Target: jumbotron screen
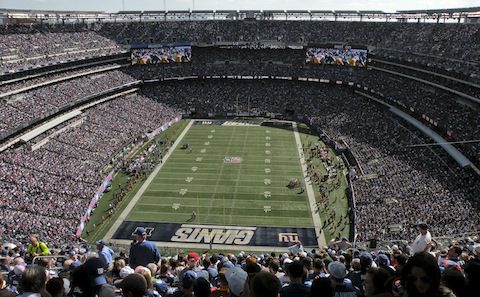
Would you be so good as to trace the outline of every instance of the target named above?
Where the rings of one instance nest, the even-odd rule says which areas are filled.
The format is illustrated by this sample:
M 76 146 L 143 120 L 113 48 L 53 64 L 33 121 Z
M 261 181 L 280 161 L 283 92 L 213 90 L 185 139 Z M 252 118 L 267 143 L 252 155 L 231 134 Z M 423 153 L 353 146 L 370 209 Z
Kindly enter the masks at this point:
M 153 64 L 184 63 L 191 63 L 192 49 L 190 45 L 186 45 L 184 46 L 166 46 L 155 48 L 135 48 L 131 49 L 131 59 L 132 65 L 138 64 L 142 65 Z
M 306 47 L 306 64 L 332 65 L 336 65 L 358 67 L 367 67 L 367 61 L 368 49 L 358 49 L 347 47 L 336 48 L 310 47 Z

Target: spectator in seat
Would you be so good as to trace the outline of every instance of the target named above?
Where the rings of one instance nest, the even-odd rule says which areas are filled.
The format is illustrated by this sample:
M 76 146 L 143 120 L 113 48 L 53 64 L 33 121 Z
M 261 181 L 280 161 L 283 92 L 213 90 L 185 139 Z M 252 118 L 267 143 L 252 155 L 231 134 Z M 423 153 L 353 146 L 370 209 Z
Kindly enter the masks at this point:
M 227 281 L 229 285 L 230 295 L 230 297 L 240 297 L 242 294 L 244 290 L 246 283 L 248 275 L 244 270 L 238 267 L 231 267 L 233 268 L 229 268 L 225 273 L 225 276 Z
M 24 292 L 17 297 L 40 297 L 45 290 L 45 287 L 47 279 L 47 274 L 45 268 L 37 265 L 33 265 L 26 268 L 22 275 L 21 284 L 21 289 Z
M 301 261 L 293 261 L 288 267 L 288 273 L 290 277 L 290 284 L 283 287 L 280 291 L 280 297 L 302 297 L 307 296 L 310 292 L 310 288 L 306 286 L 303 282 L 306 277 L 306 270 L 303 265 Z
M 309 297 L 334 297 L 334 291 L 332 285 L 332 283 L 330 279 L 326 277 L 319 277 L 315 279 L 314 280 L 310 289 L 310 295 L 307 296 Z
M 0 273 L 0 297 L 15 297 L 16 295 L 15 293 L 7 289 L 7 285 L 5 280 L 3 279 L 3 275 L 4 274 Z
M 388 281 L 390 280 L 391 276 L 389 272 L 383 268 L 368 268 L 366 276 L 364 283 L 364 293 L 366 297 L 391 297 L 392 295 L 387 291 L 388 285 Z
M 144 297 L 147 292 L 147 282 L 144 276 L 140 274 L 136 273 L 132 273 L 125 277 L 118 285 L 118 287 L 122 289 L 122 296 L 125 297 Z
M 108 284 L 104 272 L 103 261 L 99 258 L 94 257 L 86 260 L 87 261 L 73 271 L 71 277 L 71 288 L 70 292 L 73 297 L 115 297 L 114 287 Z
M 268 272 L 258 272 L 254 277 L 251 284 L 251 290 L 252 292 L 251 297 L 278 297 L 280 290 L 280 282 L 278 278 L 274 275 Z
M 332 261 L 328 266 L 328 270 L 330 274 L 330 277 L 335 294 L 335 296 L 348 297 L 356 297 L 356 294 L 354 288 L 345 284 L 345 278 L 347 274 L 346 266 L 342 263 L 337 261 Z
M 194 296 L 197 297 L 209 297 L 211 292 L 210 287 L 210 282 L 206 279 L 202 278 L 198 278 L 194 283 L 193 292 L 194 290 Z
M 112 249 L 109 248 L 106 244 L 104 240 L 97 240 L 96 243 L 99 256 L 99 258 L 103 261 L 105 265 L 104 268 L 109 271 L 112 270 L 113 266 L 113 261 L 112 257 L 114 253 Z
M 46 287 L 46 291 L 53 297 L 63 297 L 65 296 L 64 279 L 60 277 L 54 277 L 47 282 Z
M 467 292 L 468 292 L 473 296 L 475 293 L 480 291 L 480 244 L 473 249 L 474 258 L 467 262 L 464 267 L 465 274 L 467 282 Z
M 466 281 L 464 275 L 459 271 L 451 268 L 447 268 L 442 274 L 441 283 L 451 290 L 455 295 L 457 297 L 465 297 L 469 296 L 466 291 Z
M 404 297 L 454 297 L 455 295 L 451 291 L 440 284 L 441 276 L 440 269 L 435 258 L 430 254 L 426 252 L 419 252 L 412 256 L 408 261 L 402 271 L 401 278 L 401 284 L 404 291 Z
M 219 287 L 210 294 L 210 297 L 228 297 L 229 295 L 229 285 L 227 281 L 225 276 L 226 268 L 224 268 L 219 272 L 218 279 L 218 283 Z

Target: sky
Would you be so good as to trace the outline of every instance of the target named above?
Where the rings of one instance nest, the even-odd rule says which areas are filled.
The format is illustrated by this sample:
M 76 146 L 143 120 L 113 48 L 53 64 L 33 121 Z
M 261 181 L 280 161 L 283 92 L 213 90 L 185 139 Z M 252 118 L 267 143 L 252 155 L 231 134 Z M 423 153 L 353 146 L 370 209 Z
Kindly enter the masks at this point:
M 167 10 L 185 10 L 189 9 L 206 10 L 246 10 L 250 9 L 261 10 L 377 10 L 382 10 L 386 12 L 393 12 L 399 10 L 426 9 L 452 8 L 469 7 L 480 7 L 480 0 L 392 0 L 388 1 L 374 0 L 355 0 L 349 1 L 345 0 L 338 2 L 330 0 L 0 0 L 0 8 L 55 10 L 83 10 L 113 12 L 123 10 L 123 4 L 125 1 L 125 10 L 163 10 L 165 6 Z

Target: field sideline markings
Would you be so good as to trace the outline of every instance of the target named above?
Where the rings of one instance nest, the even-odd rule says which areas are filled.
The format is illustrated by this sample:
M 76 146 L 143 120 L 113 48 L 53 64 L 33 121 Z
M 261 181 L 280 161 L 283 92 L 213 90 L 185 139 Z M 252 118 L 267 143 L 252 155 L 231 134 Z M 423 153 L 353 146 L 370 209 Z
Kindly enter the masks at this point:
M 280 253 L 284 253 L 287 249 L 284 247 L 277 247 L 261 246 L 239 245 L 228 245 L 214 244 L 214 249 L 229 251 L 227 250 L 244 251 L 250 251 L 255 252 L 262 253 L 266 251 Z M 211 247 L 209 243 L 205 244 L 193 243 L 182 243 L 181 247 L 184 249 L 196 249 L 207 250 Z M 176 242 L 154 242 L 158 247 L 163 248 L 178 248 L 180 243 Z M 123 246 L 128 247 L 131 245 L 132 240 L 115 240 L 116 243 Z
M 261 210 L 265 203 L 270 203 L 270 200 L 259 200 L 254 202 L 258 202 L 262 201 L 263 206 L 257 206 L 257 204 L 250 203 L 256 207 L 244 206 L 239 206 L 233 207 L 236 202 L 241 202 L 234 199 L 229 200 L 229 205 L 223 204 L 225 205 L 208 205 L 204 204 L 203 206 L 195 206 L 195 208 L 212 209 L 219 208 L 217 209 L 226 208 L 237 210 Z M 282 207 L 278 206 L 273 210 L 278 211 L 295 211 L 310 212 L 307 206 L 303 208 L 291 208 L 290 205 L 286 205 Z M 156 206 L 160 208 L 165 208 L 165 211 L 167 211 L 172 207 L 172 203 L 164 203 L 160 204 L 152 203 L 137 203 L 137 205 L 150 206 Z M 136 213 L 149 212 L 148 210 L 139 210 L 137 209 L 133 211 Z M 187 208 L 194 207 L 189 205 L 181 204 L 183 208 Z M 216 200 L 209 200 L 203 199 L 204 201 L 213 202 L 219 202 Z M 235 214 L 230 214 L 231 217 Z M 207 218 L 204 219 L 208 222 Z
M 227 199 L 225 200 L 224 197 L 220 198 L 207 198 L 187 197 L 182 197 L 182 199 L 189 200 L 193 200 L 195 199 L 209 201 L 213 200 L 217 202 L 221 202 L 226 201 L 228 202 L 232 200 L 233 199 Z M 256 202 L 260 202 L 264 203 L 264 200 L 252 200 L 240 199 L 234 198 L 239 202 L 249 203 Z M 169 200 L 174 200 L 180 198 L 177 196 L 164 196 L 160 197 L 163 200 L 158 202 L 161 202 Z M 271 199 L 267 200 L 272 203 L 298 202 L 297 201 L 291 200 L 276 200 L 274 199 L 270 200 Z M 141 203 L 137 203 L 137 205 L 163 205 L 163 203 L 155 203 L 139 202 Z
M 223 176 L 222 173 L 224 169 L 226 163 L 224 162 L 223 162 L 217 178 L 215 182 L 215 185 L 214 190 L 210 197 L 212 198 L 217 192 L 217 190 L 219 186 L 220 180 L 221 180 Z M 238 129 L 235 127 L 234 126 L 233 131 L 230 135 L 230 137 L 229 142 L 226 148 L 227 148 L 226 154 L 228 154 L 230 150 L 231 146 L 230 145 L 232 141 L 233 135 L 236 135 L 235 132 Z M 225 212 L 225 207 L 223 208 L 224 224 L 226 223 Z M 210 211 L 208 211 L 205 219 L 206 221 L 210 215 Z M 214 200 L 212 199 L 210 202 L 210 208 L 214 202 Z M 198 200 L 198 193 L 197 195 L 197 202 Z
M 175 150 L 178 145 L 183 139 L 193 124 L 195 122 L 191 120 L 174 143 L 170 148 L 163 158 L 161 163 L 157 165 L 157 166 L 140 188 L 124 210 L 123 211 L 109 230 L 105 236 L 105 240 L 110 241 L 116 231 L 127 217 L 148 187 L 155 178 L 160 170 L 164 165 L 170 156 Z
M 302 168 L 304 177 L 303 179 L 306 189 L 309 205 L 310 210 L 314 225 L 317 238 L 318 247 L 327 246 L 325 237 L 324 233 L 321 228 L 322 224 L 319 214 L 315 213 L 315 209 L 313 207 L 316 203 L 314 191 L 312 185 L 305 180 L 308 174 L 307 168 L 303 153 L 302 144 L 298 130 L 297 124 L 296 122 L 292 122 L 293 129 L 297 148 L 298 152 L 298 156 L 300 159 L 300 164 Z
M 292 165 L 287 165 L 277 164 L 267 163 L 264 161 L 265 164 L 268 164 L 268 166 L 272 166 L 291 167 L 298 167 L 298 163 L 296 166 Z M 219 164 L 220 166 L 220 162 L 225 163 L 223 160 L 222 161 L 214 162 L 202 162 L 202 164 L 207 165 L 215 165 L 215 166 L 217 169 Z M 263 164 L 246 164 L 249 166 L 262 167 L 266 166 Z M 192 164 L 192 161 L 188 162 L 190 163 L 176 162 L 175 165 L 183 165 Z M 228 164 L 233 166 L 230 167 L 232 168 L 236 168 L 236 166 L 234 166 L 239 164 Z M 243 159 L 241 163 L 252 162 L 254 161 L 243 161 Z M 185 166 L 188 167 L 190 166 Z
M 242 174 L 243 177 L 265 177 L 265 175 L 264 174 L 260 175 L 254 174 Z M 179 175 L 184 176 L 184 174 L 181 174 L 177 172 L 168 172 L 168 176 L 175 175 Z M 203 172 L 199 174 L 202 175 L 220 175 L 217 173 L 203 173 Z M 221 176 L 237 176 L 237 174 L 224 174 Z M 285 177 L 285 175 L 281 174 L 283 175 L 272 174 L 272 176 L 276 176 Z M 160 179 L 164 177 L 159 177 L 159 179 Z M 285 182 L 288 183 L 288 180 Z M 302 176 L 300 175 L 299 175 L 300 177 Z M 165 179 L 170 179 L 168 178 L 167 178 Z
M 233 202 L 230 208 L 230 220 L 229 220 L 231 223 L 233 215 L 232 212 L 236 210 L 235 204 L 237 196 L 238 190 L 236 187 L 237 187 L 240 179 L 240 174 L 242 166 L 242 161 L 240 164 L 240 167 L 237 173 L 237 177 L 235 181 L 235 191 L 233 194 L 234 199 L 232 199 L 232 203 Z M 245 152 L 245 144 L 248 138 L 249 127 L 245 128 L 246 132 L 244 136 L 242 147 L 242 156 Z M 225 216 L 225 203 L 223 203 L 223 204 L 224 214 Z M 225 195 L 224 198 L 225 200 Z
M 159 190 L 153 189 L 149 189 L 147 194 L 144 195 L 149 196 L 148 192 L 149 193 L 154 192 L 177 192 L 177 190 L 168 190 L 162 189 L 164 190 L 158 189 Z M 190 190 L 191 192 L 200 193 L 210 193 L 214 194 L 217 192 L 207 191 L 200 191 Z M 299 194 L 293 193 L 287 193 L 283 192 L 285 193 L 275 193 L 278 195 L 290 195 L 294 196 Z M 240 194 L 246 194 L 255 195 L 255 193 L 247 192 L 237 192 Z M 220 187 L 232 188 L 232 186 L 224 185 L 226 186 L 222 186 Z M 205 185 L 197 185 L 197 187 L 205 187 Z M 264 194 L 262 193 L 264 192 L 260 193 L 258 194 L 260 195 Z M 247 186 L 242 186 L 242 188 L 244 188 Z M 179 184 L 175 184 L 176 187 Z M 249 187 L 246 188 L 252 188 L 251 186 Z M 274 188 L 272 187 L 268 187 L 269 188 Z M 263 187 L 266 189 L 267 187 Z M 219 192 L 222 193 L 224 192 Z
M 300 217 L 300 218 L 292 216 L 289 217 L 281 216 L 263 215 L 265 216 L 251 215 L 246 215 L 234 214 L 233 216 L 237 217 L 250 218 L 254 218 L 266 220 L 275 219 L 281 219 L 281 221 L 290 220 L 290 221 L 305 220 L 311 222 L 311 218 L 305 217 Z M 174 215 L 177 213 L 172 213 L 167 206 L 165 212 L 159 211 L 135 211 L 136 214 L 165 214 Z M 171 223 L 171 220 L 165 221 L 161 221 L 149 218 L 148 222 L 167 222 Z M 219 217 L 224 218 L 223 214 L 214 213 L 209 215 L 216 217 L 221 216 Z M 311 224 L 307 225 L 302 225 L 302 228 L 311 228 Z M 232 223 L 227 224 L 230 225 L 243 225 L 243 223 Z M 277 223 L 266 226 L 269 227 L 273 227 L 273 228 L 277 227 Z M 290 224 L 285 224 L 289 227 L 293 227 Z M 181 220 L 177 222 L 183 222 L 184 224 L 185 220 Z M 183 206 L 184 209 L 187 206 Z M 305 212 L 309 212 L 306 209 Z M 187 215 L 190 212 L 186 212 Z M 202 225 L 204 223 L 198 223 Z M 193 208 L 195 206 L 190 206 Z M 299 227 L 298 225 L 295 227 Z M 171 210 L 171 204 L 170 207 Z
M 223 161 L 223 158 L 219 157 L 215 157 L 209 158 L 208 153 L 207 155 L 202 157 L 202 160 L 213 161 Z M 184 158 L 179 156 L 175 156 L 170 159 L 178 162 L 179 161 L 187 161 L 192 162 L 192 159 L 188 157 L 189 158 Z M 297 164 L 299 162 L 293 161 L 292 161 L 290 157 L 285 157 L 287 158 L 282 158 L 284 159 L 283 162 L 288 162 L 293 164 Z M 255 159 L 250 159 L 249 157 L 248 161 L 251 162 L 261 162 L 265 160 L 263 158 Z M 280 157 L 276 158 L 276 162 L 272 162 L 272 164 L 276 163 L 280 163 L 282 161 L 278 161 L 279 158 L 280 160 L 283 159 L 279 156 Z
M 152 185 L 164 185 L 162 186 L 169 185 L 185 185 L 185 179 L 184 179 L 179 183 L 152 183 Z M 262 183 L 264 188 L 281 189 L 287 190 L 290 191 L 287 187 L 279 186 L 274 186 L 264 185 L 263 181 Z M 213 184 L 206 184 L 208 185 L 203 184 L 201 185 L 195 184 L 191 184 L 188 186 L 193 187 L 197 186 L 200 187 L 210 186 Z M 235 185 L 234 188 L 252 188 L 252 186 L 251 185 L 245 186 Z M 224 187 L 232 187 L 232 185 L 221 185 L 221 184 L 217 186 Z M 260 187 L 262 186 L 257 186 Z M 294 194 L 296 193 L 291 193 Z
M 235 199 L 229 200 L 232 204 L 230 206 L 224 205 L 218 205 L 211 206 L 206 205 L 197 207 L 199 208 L 211 209 L 220 208 L 218 209 L 224 208 L 228 208 L 236 210 L 261 210 L 265 203 L 271 203 L 270 200 L 263 200 L 262 206 L 256 207 L 234 206 L 236 201 Z M 276 206 L 275 211 L 295 211 L 310 212 L 307 206 L 301 209 L 294 209 L 289 205 L 282 206 Z M 166 204 L 142 203 L 135 205 L 146 206 L 156 206 L 167 210 L 172 207 L 172 203 Z M 196 207 L 198 206 L 190 205 L 181 204 L 183 208 L 192 207 Z M 136 213 L 146 212 L 141 210 L 135 210 Z M 204 219 L 207 220 L 208 216 Z M 208 202 L 212 202 L 211 200 Z M 210 211 L 209 214 L 210 216 Z
M 252 172 L 258 172 L 256 171 L 264 172 L 265 170 L 265 165 L 260 165 L 264 167 L 263 169 L 249 169 L 245 171 Z M 187 169 L 191 168 L 190 166 L 187 166 L 179 168 L 175 168 L 165 169 L 168 170 L 173 170 L 177 171 L 181 169 L 184 171 Z M 291 170 L 282 170 L 279 168 L 278 168 L 274 171 L 277 172 L 286 172 L 288 173 L 293 171 Z M 201 169 L 206 170 L 213 170 L 216 168 L 202 168 Z M 233 168 L 231 169 L 237 169 L 235 170 L 241 171 L 240 168 L 231 167 Z M 240 165 L 238 164 L 233 164 L 235 165 Z M 218 170 L 214 170 L 217 171 L 218 173 Z M 196 169 L 200 169 L 200 168 L 199 168 Z M 202 162 L 201 164 L 203 164 Z M 220 165 L 219 163 L 218 165 Z M 257 166 L 256 164 L 255 166 Z M 241 166 L 237 166 L 239 167 Z

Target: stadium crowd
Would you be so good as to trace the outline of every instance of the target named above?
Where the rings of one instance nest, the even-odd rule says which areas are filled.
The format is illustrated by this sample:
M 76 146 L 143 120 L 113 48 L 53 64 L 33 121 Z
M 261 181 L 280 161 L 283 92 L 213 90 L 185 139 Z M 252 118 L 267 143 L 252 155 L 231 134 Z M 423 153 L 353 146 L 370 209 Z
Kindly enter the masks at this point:
M 347 144 L 358 163 L 351 184 L 356 198 L 355 215 L 356 236 L 359 241 L 410 239 L 416 238 L 418 222 L 427 222 L 434 236 L 445 236 L 478 232 L 480 224 L 479 201 L 480 180 L 473 174 L 457 166 L 440 148 L 410 146 L 430 142 L 424 136 L 366 99 L 355 94 L 348 88 L 305 82 L 201 80 L 171 81 L 143 87 L 142 95 L 124 96 L 89 109 L 80 117 L 58 126 L 25 145 L 0 152 L 0 238 L 11 243 L 27 242 L 30 233 L 35 233 L 53 249 L 72 244 L 80 219 L 105 175 L 103 169 L 126 145 L 181 113 L 197 115 L 249 112 L 253 114 L 294 114 L 335 141 Z M 261 290 L 277 288 L 281 296 L 316 296 L 341 287 L 357 296 L 377 296 L 387 279 L 392 279 L 386 289 L 392 293 L 403 288 L 405 296 L 420 296 L 408 288 L 430 285 L 427 296 L 454 296 L 448 290 L 438 291 L 446 285 L 458 296 L 471 296 L 454 286 L 470 277 L 469 287 L 478 285 L 479 250 L 466 241 L 454 244 L 446 250 L 436 250 L 436 258 L 423 254 L 409 258 L 407 248 L 391 247 L 391 251 L 367 253 L 353 250 L 343 250 L 333 244 L 326 249 L 295 255 L 215 256 L 190 254 L 157 260 L 147 269 L 126 266 L 129 260 L 124 257 L 111 262 L 104 276 L 78 250 L 63 251 L 69 258 L 59 274 L 72 281 L 64 293 L 49 291 L 55 285 L 54 276 L 46 290 L 56 297 L 65 294 L 84 296 L 101 288 L 90 286 L 97 281 L 122 282 L 126 271 L 144 273 L 148 296 L 189 296 L 193 290 L 196 296 L 276 296 Z M 394 24 L 322 22 L 269 22 L 206 21 L 196 22 L 123 23 L 53 26 L 0 26 L 0 72 L 30 65 L 122 51 L 118 44 L 184 41 L 202 42 L 274 40 L 293 43 L 316 42 L 344 42 L 374 45 L 376 55 L 469 73 L 480 73 L 475 57 L 479 54 L 479 25 Z M 314 77 L 357 82 L 375 90 L 404 108 L 429 117 L 451 133 L 451 139 L 478 139 L 480 123 L 477 111 L 459 97 L 401 77 L 382 75 L 380 71 L 304 65 L 303 51 L 208 49 L 197 48 L 191 64 L 163 67 L 131 67 L 78 78 L 27 91 L 0 102 L 0 136 L 36 118 L 41 118 L 67 105 L 115 86 L 141 79 L 153 79 L 178 76 L 232 75 Z M 44 270 L 21 264 L 26 252 L 20 245 L 12 249 L 3 248 L 0 268 L 8 274 L 4 287 L 0 284 L 0 297 L 9 290 L 19 293 L 38 293 L 17 286 L 21 275 L 37 278 Z M 1 93 L 81 72 L 75 71 L 0 86 Z M 459 147 L 473 161 L 480 162 L 480 149 L 477 143 Z M 450 86 L 475 97 L 480 94 L 475 87 L 464 88 L 449 81 Z M 376 263 L 387 271 L 369 269 L 369 263 Z M 373 294 L 367 287 L 373 283 L 380 290 Z M 254 275 L 268 268 L 279 280 L 266 273 Z M 422 267 L 424 274 L 418 272 L 411 265 Z M 474 268 L 469 273 L 468 257 Z M 49 278 L 58 274 L 51 269 Z M 92 280 L 83 284 L 79 279 Z
M 21 68 L 27 68 L 38 65 L 44 65 L 52 63 L 64 62 L 71 59 L 78 60 L 91 57 L 114 54 L 124 51 L 117 43 L 94 32 L 84 29 L 79 31 L 57 32 L 51 30 L 46 25 L 35 27 L 20 26 L 15 28 L 4 26 L 0 27 L 0 73 Z
M 133 67 L 127 70 L 130 75 L 139 79 L 155 79 L 166 77 L 217 75 L 236 75 L 309 77 L 352 82 L 374 90 L 385 97 L 390 102 L 406 111 L 438 132 L 447 139 L 453 141 L 466 141 L 480 139 L 480 125 L 478 112 L 474 105 L 466 99 L 446 91 L 427 86 L 419 82 L 398 76 L 386 75 L 381 70 L 368 70 L 337 67 L 321 67 L 315 66 L 289 67 L 290 64 L 257 64 L 253 65 L 244 63 L 224 65 L 213 62 L 209 64 L 189 65 L 178 67 Z M 458 144 L 459 149 L 471 160 L 476 164 L 480 164 L 480 148 L 478 143 Z M 463 92 L 471 96 L 478 96 L 478 89 L 471 87 L 467 88 L 457 85 L 453 89 Z M 434 121 L 436 125 L 425 120 L 424 115 Z M 241 61 L 245 62 L 248 56 L 247 54 Z
M 474 296 L 480 289 L 480 243 L 477 238 L 456 241 L 443 248 L 432 246 L 428 225 L 421 222 L 418 226 L 418 234 L 410 247 L 393 245 L 384 250 L 378 249 L 368 250 L 355 247 L 346 240 L 331 241 L 328 246 L 311 250 L 304 249 L 300 241 L 288 248 L 289 253 L 226 253 L 212 254 L 207 251 L 202 254 L 177 250 L 176 254 L 161 256 L 155 244 L 149 241 L 145 228 L 137 228 L 129 251 L 121 249 L 116 252 L 103 240 L 96 241 L 96 250 L 86 247 L 57 250 L 49 248 L 48 244 L 35 235 L 31 235 L 28 242 L 21 244 L 8 243 L 2 246 L 0 262 L 0 297 L 26 296 L 61 297 L 65 296 L 88 297 L 98 296 L 109 297 L 119 296 L 134 297 L 285 297 L 293 296 L 304 297 L 391 297 L 396 296 L 409 297 L 424 296 L 465 297 Z
M 361 168 L 357 173 L 362 172 L 352 183 L 356 195 L 357 233 L 359 240 L 364 241 L 371 239 L 378 235 L 382 239 L 407 238 L 415 232 L 413 226 L 423 219 L 431 224 L 438 235 L 457 234 L 477 231 L 480 220 L 478 211 L 479 201 L 476 195 L 480 184 L 477 177 L 453 164 L 441 149 L 427 148 L 412 148 L 411 145 L 429 142 L 425 137 L 369 101 L 352 93 L 351 89 L 346 89 L 313 83 L 266 81 L 199 80 L 189 82 L 189 88 L 185 87 L 185 81 L 175 82 L 171 81 L 144 87 L 143 92 L 167 105 L 200 115 L 209 113 L 224 114 L 236 112 L 248 112 L 259 115 L 276 114 L 285 114 L 286 110 L 292 110 L 305 119 L 314 127 L 321 129 L 338 142 L 345 141 L 351 149 Z M 445 213 L 445 205 L 455 205 L 459 211 L 454 213 Z M 391 231 L 397 225 L 401 225 L 397 233 Z M 392 216 L 392 209 L 398 209 L 398 213 Z
M 118 64 L 113 63 L 109 63 L 98 66 L 93 66 L 79 67 L 71 70 L 61 69 L 56 73 L 48 74 L 44 74 L 36 77 L 20 80 L 10 83 L 5 82 L 0 85 L 0 94 L 3 95 L 10 92 L 20 92 L 27 88 L 34 88 L 39 85 L 53 81 L 65 79 L 71 76 L 81 76 L 88 72 L 92 72 L 104 70 L 108 69 L 114 66 L 118 66 Z
M 186 88 L 185 82 L 163 82 L 160 87 L 144 86 L 143 96 L 154 98 L 163 104 L 185 113 L 204 114 L 212 113 L 223 114 L 248 111 L 253 114 L 284 114 L 286 110 L 294 110 L 299 115 L 311 120 L 311 124 L 321 127 L 336 139 L 346 139 L 349 129 L 356 132 L 356 136 L 346 140 L 360 162 L 365 175 L 376 174 L 376 179 L 367 181 L 360 179 L 352 182 L 357 193 L 357 217 L 362 223 L 358 235 L 361 241 L 367 240 L 375 236 L 372 230 L 381 230 L 381 237 L 391 239 L 398 235 L 389 235 L 390 226 L 402 225 L 400 237 L 411 235 L 412 227 L 421 217 L 436 227 L 439 235 L 463 233 L 478 229 L 478 215 L 474 211 L 478 201 L 474 193 L 478 190 L 477 179 L 452 165 L 442 151 L 435 149 L 406 148 L 406 146 L 428 141 L 411 131 L 404 130 L 405 124 L 393 121 L 373 105 L 356 101 L 348 115 L 341 109 L 348 108 L 341 104 L 353 96 L 350 92 L 340 92 L 323 88 L 316 89 L 311 83 L 262 81 L 254 82 L 227 80 L 191 80 Z M 123 72 L 116 70 L 63 82 L 23 93 L 19 99 L 3 102 L 1 122 L 6 126 L 17 126 L 28 118 L 44 114 L 71 102 L 71 94 L 80 99 L 86 95 L 102 91 L 105 87 L 141 79 L 197 75 L 262 75 L 323 77 L 335 80 L 359 81 L 405 106 L 427 111 L 439 118 L 444 116 L 452 123 L 450 128 L 469 140 L 479 136 L 476 125 L 468 124 L 476 121 L 474 112 L 467 107 L 450 101 L 446 94 L 424 98 L 422 92 L 433 91 L 405 79 L 380 76 L 374 71 L 334 67 L 314 67 L 306 66 L 293 69 L 286 64 L 264 64 L 257 66 L 249 64 L 193 64 L 189 65 L 161 67 L 140 66 L 128 68 Z M 98 106 L 98 113 L 90 117 L 110 130 L 98 129 L 98 125 L 85 124 L 82 130 L 70 131 L 71 135 L 65 139 L 58 135 L 44 146 L 61 155 L 65 145 L 69 148 L 68 155 L 84 161 L 84 171 L 80 171 L 76 178 L 60 183 L 58 177 L 47 174 L 42 181 L 51 192 L 62 192 L 62 184 L 69 184 L 69 188 L 79 181 L 77 189 L 68 194 L 82 199 L 74 202 L 78 205 L 87 205 L 85 198 L 94 192 L 92 180 L 100 180 L 88 166 L 94 160 L 98 170 L 131 136 L 135 136 L 140 126 L 149 124 L 144 121 L 132 126 L 138 129 L 130 135 L 109 122 L 121 117 L 126 119 L 149 112 L 148 106 L 141 107 L 125 104 L 125 110 L 117 109 L 116 113 L 111 113 L 108 107 Z M 85 140 L 87 131 L 91 133 L 90 138 L 109 139 L 112 130 L 122 134 L 122 140 L 111 146 Z M 391 200 L 406 208 L 402 216 L 390 217 L 382 215 L 382 220 L 370 220 L 389 210 Z M 460 215 L 439 219 L 443 215 L 442 206 L 446 203 L 457 203 L 462 211 Z M 2 153 L 4 160 L 17 159 L 19 165 L 29 159 L 28 149 L 19 149 L 14 157 Z M 422 213 L 417 213 L 418 197 L 428 197 L 426 205 L 434 205 L 436 210 L 432 212 L 426 206 Z M 37 153 L 32 159 L 49 160 L 53 155 Z M 478 158 L 478 152 L 472 144 L 466 156 Z M 326 117 L 324 106 L 336 107 Z M 355 108 L 370 111 L 365 114 L 355 114 Z M 73 165 L 68 169 L 62 169 L 71 175 L 75 170 Z M 378 204 L 377 210 L 368 209 L 371 203 Z M 418 189 L 418 184 L 430 185 L 424 189 Z M 449 116 L 448 111 L 462 116 L 455 117 Z M 409 91 L 412 96 L 403 96 L 405 90 Z M 341 98 L 331 103 L 327 98 Z M 29 168 L 43 168 L 34 163 Z M 391 124 L 385 126 L 379 117 Z M 360 122 L 371 126 L 361 128 Z M 418 164 L 431 164 L 423 168 Z M 31 171 L 42 176 L 43 172 Z M 55 174 L 62 176 L 60 169 Z M 379 133 L 370 135 L 371 130 Z M 437 164 L 440 158 L 443 166 Z
M 183 42 L 199 42 L 204 43 L 244 41 L 248 42 L 271 41 L 301 44 L 306 43 L 343 43 L 371 46 L 376 55 L 394 58 L 429 66 L 451 70 L 461 73 L 476 74 L 472 79 L 477 79 L 480 68 L 478 62 L 475 58 L 479 53 L 479 26 L 474 24 L 383 23 L 373 22 L 325 22 L 303 21 L 258 21 L 254 22 L 232 21 L 158 21 L 154 22 L 126 22 L 83 24 L 17 26 L 13 25 L 0 27 L 0 39 L 4 47 L 0 48 L 2 60 L 0 69 L 4 70 L 31 65 L 41 61 L 25 59 L 34 57 L 56 61 L 69 56 L 68 51 L 75 51 L 75 57 L 88 54 L 119 52 L 119 45 L 134 44 Z M 17 63 L 8 63 L 8 56 L 17 56 L 23 60 Z M 299 65 L 304 60 L 299 56 Z
M 113 87 L 122 85 L 134 81 L 133 78 L 118 70 L 114 70 L 107 72 L 85 76 L 70 80 L 61 82 L 32 90 L 17 95 L 13 98 L 0 102 L 0 135 L 16 128 L 34 119 L 44 117 L 69 104 L 77 102 L 88 96 L 94 95 Z
M 5 240 L 22 240 L 30 232 L 38 230 L 40 224 L 42 229 L 38 234 L 52 245 L 57 246 L 75 239 L 75 232 L 90 201 L 105 176 L 102 169 L 109 164 L 110 160 L 128 144 L 176 117 L 179 114 L 177 110 L 138 95 L 128 95 L 96 106 L 83 113 L 80 119 L 73 119 L 45 135 L 41 135 L 32 141 L 30 145 L 4 151 L 0 155 L 0 206 L 2 217 L 0 228 L 0 236 Z

